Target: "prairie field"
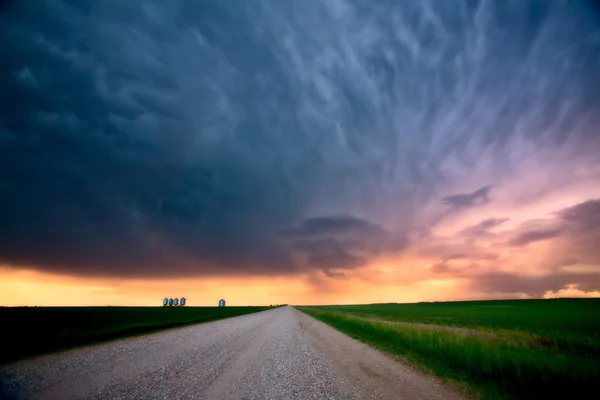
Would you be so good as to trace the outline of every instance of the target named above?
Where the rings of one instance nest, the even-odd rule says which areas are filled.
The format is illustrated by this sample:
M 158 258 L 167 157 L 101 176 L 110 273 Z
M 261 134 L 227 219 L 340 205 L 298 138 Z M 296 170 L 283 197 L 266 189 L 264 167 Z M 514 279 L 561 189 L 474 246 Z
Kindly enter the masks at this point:
M 96 307 L 0 307 L 0 320 L 2 324 L 0 331 L 0 364 L 28 357 L 84 345 L 170 328 L 211 321 L 262 311 L 271 307 Z
M 516 300 L 362 305 L 297 307 L 302 311 L 355 338 L 387 352 L 397 355 L 417 366 L 463 388 L 473 397 L 505 399 L 537 398 L 588 397 L 590 393 L 597 393 L 600 380 L 600 299 L 553 299 L 549 300 Z

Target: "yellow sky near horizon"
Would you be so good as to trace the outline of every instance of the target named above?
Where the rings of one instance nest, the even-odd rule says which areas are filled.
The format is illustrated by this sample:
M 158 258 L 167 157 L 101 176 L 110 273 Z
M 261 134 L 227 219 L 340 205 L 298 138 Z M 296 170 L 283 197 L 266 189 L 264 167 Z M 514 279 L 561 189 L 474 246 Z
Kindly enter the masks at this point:
M 365 268 L 361 274 L 341 280 L 321 281 L 306 276 L 292 277 L 216 278 L 200 278 L 180 280 L 142 280 L 77 278 L 26 270 L 13 270 L 2 268 L 0 272 L 0 306 L 160 306 L 164 297 L 186 297 L 189 306 L 216 306 L 219 299 L 224 298 L 229 306 L 254 306 L 276 304 L 310 305 L 329 304 L 360 304 L 394 302 L 405 303 L 424 301 L 451 301 L 507 298 L 506 294 L 478 293 L 465 279 L 445 278 L 436 279 L 426 278 L 405 283 L 391 280 L 387 283 L 376 280 L 365 279 L 361 275 L 368 273 L 374 268 Z M 600 292 L 584 293 L 572 287 L 555 293 L 548 291 L 544 297 L 600 297 Z M 527 296 L 512 296 L 512 298 L 527 298 Z
M 29 305 L 50 306 L 83 305 L 95 306 L 110 305 L 121 305 L 144 306 L 160 305 L 164 297 L 186 297 L 189 306 L 214 306 L 223 297 L 232 306 L 283 304 L 309 305 L 326 304 L 350 304 L 388 302 L 409 302 L 465 299 L 466 287 L 464 281 L 449 279 L 432 279 L 425 277 L 420 280 L 409 280 L 395 272 L 403 269 L 391 270 L 389 264 L 378 266 L 370 266 L 357 271 L 346 278 L 332 280 L 320 274 L 285 277 L 203 278 L 147 280 L 95 278 L 77 278 L 28 270 L 0 269 L 0 304 L 7 306 Z

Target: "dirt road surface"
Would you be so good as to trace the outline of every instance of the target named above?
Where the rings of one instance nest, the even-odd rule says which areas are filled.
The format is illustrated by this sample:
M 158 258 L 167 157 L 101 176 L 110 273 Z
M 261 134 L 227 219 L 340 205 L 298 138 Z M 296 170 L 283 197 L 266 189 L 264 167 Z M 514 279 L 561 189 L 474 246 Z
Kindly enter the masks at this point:
M 347 336 L 291 307 L 284 307 L 257 313 L 73 350 L 0 366 L 0 399 L 287 399 L 454 399 L 460 396 L 434 378 L 418 372 Z

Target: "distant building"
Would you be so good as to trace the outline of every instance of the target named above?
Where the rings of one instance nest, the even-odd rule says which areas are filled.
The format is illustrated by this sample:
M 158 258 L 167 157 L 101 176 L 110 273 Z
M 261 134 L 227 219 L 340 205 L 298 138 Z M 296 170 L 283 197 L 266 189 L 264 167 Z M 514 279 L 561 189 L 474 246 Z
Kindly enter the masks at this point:
M 225 301 L 226 300 L 223 299 L 219 300 L 219 307 L 225 307 Z

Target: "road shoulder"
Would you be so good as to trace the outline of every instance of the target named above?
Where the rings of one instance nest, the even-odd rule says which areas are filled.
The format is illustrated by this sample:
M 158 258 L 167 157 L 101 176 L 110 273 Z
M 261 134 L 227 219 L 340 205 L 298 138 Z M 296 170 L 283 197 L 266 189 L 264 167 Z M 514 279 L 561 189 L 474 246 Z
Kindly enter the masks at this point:
M 301 327 L 310 337 L 316 347 L 337 363 L 351 379 L 365 382 L 365 387 L 372 394 L 374 390 L 384 393 L 394 393 L 395 399 L 460 399 L 465 398 L 435 377 L 423 373 L 408 365 L 404 364 L 381 352 L 338 331 L 328 325 L 294 309 Z

